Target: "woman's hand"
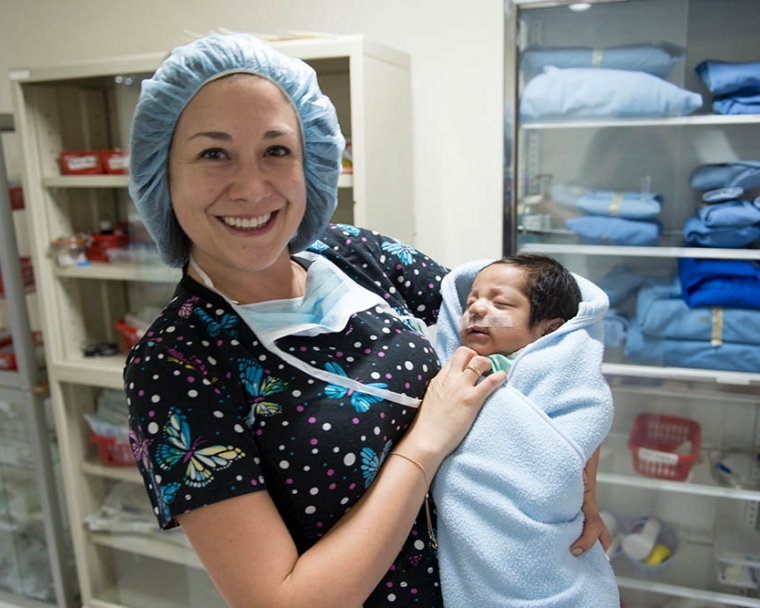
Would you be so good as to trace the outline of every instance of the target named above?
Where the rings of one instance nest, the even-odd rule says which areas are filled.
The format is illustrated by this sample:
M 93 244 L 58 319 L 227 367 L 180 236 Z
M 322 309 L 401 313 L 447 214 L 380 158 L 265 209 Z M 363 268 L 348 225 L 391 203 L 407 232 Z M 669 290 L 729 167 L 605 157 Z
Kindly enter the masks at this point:
M 591 549 L 598 539 L 605 551 L 609 548 L 612 538 L 599 512 L 596 502 L 596 475 L 598 467 L 600 449 L 598 447 L 587 463 L 584 469 L 584 498 L 582 509 L 585 517 L 583 530 L 581 536 L 571 547 L 572 554 L 577 556 Z
M 469 430 L 487 397 L 506 381 L 506 373 L 500 372 L 490 374 L 491 366 L 488 358 L 477 355 L 473 350 L 460 346 L 429 385 L 413 425 L 401 443 L 405 448 L 414 451 L 408 455 L 418 458 L 433 456 L 433 462 L 427 461 L 432 471 L 436 470 L 441 461 L 457 447 Z

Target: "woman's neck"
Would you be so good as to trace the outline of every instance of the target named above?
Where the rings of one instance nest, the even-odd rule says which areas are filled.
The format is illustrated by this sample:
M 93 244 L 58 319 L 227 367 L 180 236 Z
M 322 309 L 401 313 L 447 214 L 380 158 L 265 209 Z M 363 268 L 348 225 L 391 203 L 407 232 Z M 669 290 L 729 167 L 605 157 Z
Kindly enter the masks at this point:
M 288 256 L 278 261 L 273 265 L 263 270 L 253 271 L 238 270 L 222 272 L 196 260 L 188 265 L 188 275 L 195 280 L 212 288 L 236 304 L 248 304 L 274 300 L 301 297 L 305 294 L 307 273 L 305 268 Z M 204 279 L 204 274 L 211 281 L 211 285 Z

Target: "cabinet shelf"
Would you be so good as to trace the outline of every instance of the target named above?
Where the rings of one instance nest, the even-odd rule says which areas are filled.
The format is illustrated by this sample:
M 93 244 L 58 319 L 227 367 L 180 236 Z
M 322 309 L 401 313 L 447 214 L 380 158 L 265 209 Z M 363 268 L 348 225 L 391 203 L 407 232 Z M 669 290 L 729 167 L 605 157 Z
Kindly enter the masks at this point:
M 116 481 L 123 481 L 131 483 L 142 484 L 142 479 L 136 466 L 108 466 L 103 464 L 98 460 L 93 458 L 81 463 L 81 471 L 86 474 Z
M 609 376 L 621 376 L 670 380 L 691 380 L 701 382 L 713 382 L 719 384 L 744 386 L 760 384 L 760 374 L 716 370 L 699 368 L 663 367 L 616 363 L 603 363 L 603 372 Z
M 95 387 L 121 389 L 123 388 L 123 371 L 126 358 L 126 354 L 118 354 L 113 356 L 71 358 L 53 363 L 51 366 L 58 381 Z
M 181 270 L 168 267 L 162 264 L 140 264 L 116 262 L 90 262 L 89 266 L 75 266 L 55 269 L 55 275 L 62 278 L 93 279 L 113 281 L 127 281 L 161 283 L 175 283 L 181 278 Z
M 648 247 L 591 245 L 537 243 L 524 243 L 520 245 L 520 251 L 538 253 L 597 256 L 628 257 L 687 258 L 760 260 L 760 250 L 754 249 L 727 249 L 696 247 Z
M 605 128 L 659 127 L 700 126 L 714 126 L 756 124 L 760 123 L 760 114 L 748 115 L 729 115 L 705 114 L 698 115 L 652 118 L 618 119 L 580 120 L 561 120 L 526 122 L 520 125 L 521 129 L 526 130 L 571 129 Z
M 118 550 L 145 556 L 164 561 L 200 569 L 204 568 L 199 559 L 190 546 L 179 541 L 175 542 L 168 540 L 161 539 L 159 531 L 155 535 L 117 534 L 105 532 L 90 533 L 91 540 L 97 544 L 110 547 Z
M 57 176 L 50 176 L 42 178 L 42 186 L 46 188 L 126 188 L 129 184 L 129 175 L 59 175 Z M 338 188 L 349 188 L 353 187 L 353 174 L 343 174 L 339 177 Z
M 597 479 L 599 483 L 614 484 L 639 488 L 702 496 L 760 502 L 760 491 L 727 487 L 716 482 L 710 474 L 710 449 L 700 450 L 700 455 L 690 471 L 689 477 L 684 481 L 673 481 L 638 475 L 633 467 L 631 450 L 627 446 L 628 437 L 610 435 L 603 443 Z

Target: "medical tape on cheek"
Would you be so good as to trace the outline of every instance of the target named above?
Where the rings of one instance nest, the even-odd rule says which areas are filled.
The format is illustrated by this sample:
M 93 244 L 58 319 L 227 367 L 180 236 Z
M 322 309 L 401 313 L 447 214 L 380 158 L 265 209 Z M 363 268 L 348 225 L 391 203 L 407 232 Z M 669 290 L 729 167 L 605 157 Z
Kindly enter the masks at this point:
M 460 330 L 464 330 L 472 326 L 481 327 L 513 327 L 514 323 L 512 318 L 509 314 L 495 315 L 488 315 L 481 317 L 466 312 L 460 319 Z

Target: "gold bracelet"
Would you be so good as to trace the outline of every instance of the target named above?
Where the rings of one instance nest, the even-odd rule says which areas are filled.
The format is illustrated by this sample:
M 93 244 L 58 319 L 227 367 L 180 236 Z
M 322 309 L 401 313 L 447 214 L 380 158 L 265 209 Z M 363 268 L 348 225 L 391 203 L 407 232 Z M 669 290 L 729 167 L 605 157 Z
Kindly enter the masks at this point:
M 430 499 L 429 491 L 426 493 L 424 501 L 428 532 L 433 550 L 437 550 L 438 548 L 437 538 L 433 528 L 430 507 L 429 503 Z M 398 452 L 393 451 L 388 453 L 390 455 L 395 455 L 400 457 L 417 466 L 422 473 L 426 484 L 426 488 L 430 488 L 430 483 L 425 469 L 419 462 L 410 457 Z
M 398 452 L 392 451 L 388 455 L 395 455 L 400 457 L 417 466 L 421 471 L 424 478 L 426 484 L 426 488 L 430 487 L 429 479 L 425 470 L 423 466 L 417 461 L 410 457 Z

